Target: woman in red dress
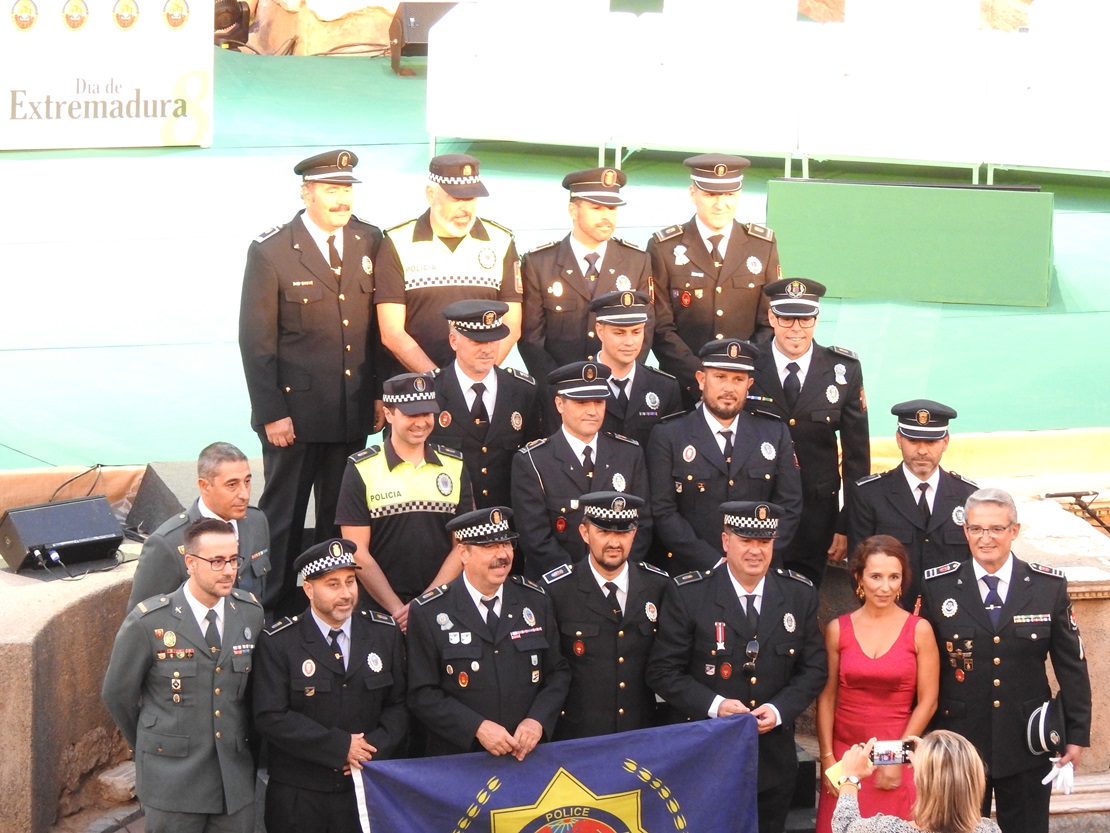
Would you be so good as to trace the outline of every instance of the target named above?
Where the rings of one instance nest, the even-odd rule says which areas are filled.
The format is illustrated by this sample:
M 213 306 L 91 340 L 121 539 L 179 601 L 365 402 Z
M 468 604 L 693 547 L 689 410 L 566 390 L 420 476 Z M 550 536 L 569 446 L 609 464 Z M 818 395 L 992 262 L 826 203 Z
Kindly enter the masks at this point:
M 903 610 L 897 603 L 910 578 L 908 555 L 900 542 L 889 536 L 874 535 L 861 543 L 848 562 L 862 607 L 829 623 L 825 633 L 829 672 L 827 683 L 817 701 L 817 731 L 823 770 L 841 758 L 849 747 L 876 737 L 882 740 L 899 740 L 922 735 L 937 706 L 939 682 L 939 653 L 931 626 L 924 620 Z M 903 765 L 877 766 L 875 776 L 867 781 L 859 793 L 860 814 L 865 818 L 881 812 L 911 821 L 915 795 L 912 778 Z M 817 833 L 829 833 L 837 796 L 824 785 L 818 810 Z

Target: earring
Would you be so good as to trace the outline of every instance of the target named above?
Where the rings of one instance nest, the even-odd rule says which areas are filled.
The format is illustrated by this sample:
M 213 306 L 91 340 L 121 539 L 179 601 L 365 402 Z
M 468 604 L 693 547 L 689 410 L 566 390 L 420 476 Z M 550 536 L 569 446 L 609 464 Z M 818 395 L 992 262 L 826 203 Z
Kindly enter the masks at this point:
M 903 594 L 901 589 L 899 589 L 896 594 L 895 597 L 895 602 L 899 601 Z
M 865 594 L 861 584 L 857 584 L 856 593 L 857 597 L 861 600 L 865 599 Z

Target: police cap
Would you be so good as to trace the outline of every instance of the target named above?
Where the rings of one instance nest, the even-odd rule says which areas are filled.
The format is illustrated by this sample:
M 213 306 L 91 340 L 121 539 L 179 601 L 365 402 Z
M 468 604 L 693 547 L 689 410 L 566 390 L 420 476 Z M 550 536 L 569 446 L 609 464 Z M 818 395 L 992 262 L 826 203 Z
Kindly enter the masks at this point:
M 582 361 L 564 365 L 549 373 L 546 380 L 555 393 L 571 400 L 602 400 L 610 397 L 610 389 L 607 381 L 611 375 L 611 370 L 608 366 L 595 362 Z
M 622 532 L 636 529 L 638 525 L 639 509 L 645 504 L 643 499 L 631 494 L 609 491 L 600 491 L 586 494 L 579 499 L 579 505 L 582 509 L 584 518 L 596 526 L 606 530 Z
M 519 536 L 510 528 L 509 521 L 513 513 L 508 507 L 496 506 L 472 511 L 455 517 L 446 523 L 446 530 L 454 535 L 462 542 L 468 544 L 486 544 L 514 540 Z
M 489 342 L 502 340 L 509 335 L 509 327 L 503 323 L 503 317 L 509 310 L 508 304 L 500 301 L 475 299 L 455 302 L 444 308 L 442 312 L 451 327 L 472 341 L 481 342 Z
M 645 292 L 626 290 L 605 293 L 596 297 L 590 302 L 589 311 L 595 315 L 598 322 L 620 326 L 631 326 L 647 322 L 649 297 Z
M 759 349 L 750 342 L 738 339 L 725 339 L 710 342 L 704 345 L 699 351 L 699 357 L 703 366 L 732 371 L 750 373 L 754 372 L 754 364 L 759 355 Z
M 724 517 L 724 525 L 738 535 L 749 538 L 770 539 L 777 537 L 779 522 L 783 515 L 783 509 L 774 503 L 750 501 L 731 501 L 720 504 L 719 510 Z
M 625 201 L 620 196 L 620 189 L 627 181 L 627 175 L 622 171 L 612 168 L 595 168 L 566 174 L 561 185 L 570 191 L 571 197 L 585 200 L 599 205 L 615 207 L 625 205 Z
M 456 199 L 465 200 L 488 196 L 488 191 L 479 178 L 479 160 L 467 154 L 448 154 L 434 157 L 429 164 L 429 181 L 439 184 L 448 195 Z
M 428 413 L 437 414 L 440 410 L 435 398 L 434 377 L 429 373 L 406 373 L 389 378 L 383 385 L 383 403 L 394 408 L 409 416 L 419 415 Z
M 318 543 L 308 549 L 295 560 L 294 569 L 300 581 L 315 579 L 339 569 L 362 569 L 353 558 L 357 548 L 355 543 L 347 539 L 337 538 Z
M 826 287 L 817 281 L 795 278 L 785 278 L 764 285 L 762 292 L 768 297 L 771 311 L 777 316 L 783 318 L 800 318 L 817 317 L 820 309 L 820 299 L 826 294 Z
M 294 173 L 302 177 L 303 182 L 318 182 L 349 185 L 362 182 L 354 177 L 352 171 L 358 162 L 358 156 L 349 150 L 339 149 L 325 152 L 303 160 L 294 167 Z
M 684 159 L 684 164 L 691 169 L 691 178 L 695 186 L 708 193 L 731 193 L 741 190 L 743 179 L 743 170 L 752 164 L 746 158 L 722 154 L 702 154 Z
M 948 428 L 949 422 L 957 416 L 956 410 L 936 401 L 924 399 L 916 399 L 894 405 L 891 409 L 891 413 L 898 417 L 898 433 L 908 439 L 922 441 L 932 441 L 944 439 L 949 435 Z

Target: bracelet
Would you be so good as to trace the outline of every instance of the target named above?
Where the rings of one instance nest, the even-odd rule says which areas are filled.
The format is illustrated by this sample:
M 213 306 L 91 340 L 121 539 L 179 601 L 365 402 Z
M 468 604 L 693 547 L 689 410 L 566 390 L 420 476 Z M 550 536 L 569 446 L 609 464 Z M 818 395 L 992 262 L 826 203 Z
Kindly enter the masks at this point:
M 851 775 L 847 775 L 840 778 L 837 783 L 838 790 L 847 784 L 851 784 L 858 790 L 861 785 L 860 780 L 857 776 Z
M 823 761 L 824 758 L 831 757 L 835 757 L 833 753 L 832 752 L 828 752 L 821 754 L 821 756 L 820 756 Z

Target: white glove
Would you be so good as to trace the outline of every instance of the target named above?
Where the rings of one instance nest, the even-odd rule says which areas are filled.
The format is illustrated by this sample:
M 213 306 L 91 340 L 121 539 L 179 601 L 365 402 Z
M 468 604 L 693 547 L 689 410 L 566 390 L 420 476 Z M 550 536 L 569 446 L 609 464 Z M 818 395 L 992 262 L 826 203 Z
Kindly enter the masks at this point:
M 1052 784 L 1052 792 L 1056 793 L 1071 794 L 1074 790 L 1074 765 L 1070 762 L 1063 766 L 1056 765 L 1060 758 L 1050 758 L 1054 765 L 1052 770 L 1045 777 L 1042 781 L 1042 784 Z

